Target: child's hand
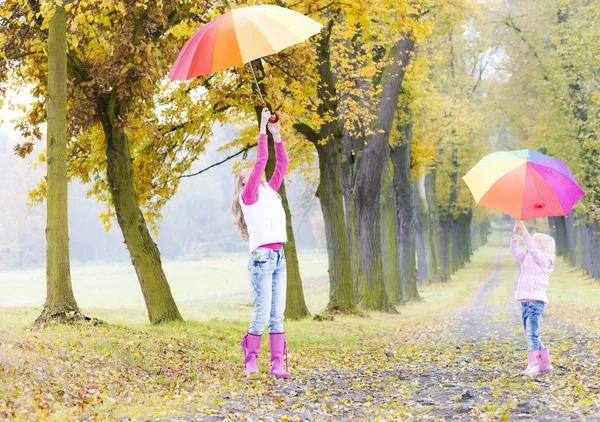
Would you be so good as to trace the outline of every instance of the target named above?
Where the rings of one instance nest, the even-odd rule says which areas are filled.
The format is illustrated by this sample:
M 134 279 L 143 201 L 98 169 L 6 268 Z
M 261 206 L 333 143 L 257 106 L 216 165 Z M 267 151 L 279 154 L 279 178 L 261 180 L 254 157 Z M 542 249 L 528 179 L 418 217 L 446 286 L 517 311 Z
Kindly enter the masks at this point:
M 523 221 L 519 220 L 518 221 L 520 231 L 524 234 L 527 234 L 528 232 L 528 231 Z
M 520 222 L 518 219 L 514 227 L 513 232 L 514 237 L 518 237 L 519 234 L 521 230 Z
M 262 109 L 260 127 L 260 133 L 262 134 L 266 134 L 266 130 L 269 118 L 271 117 L 271 113 L 266 107 Z
M 268 128 L 270 132 L 275 140 L 279 140 L 280 138 L 280 121 L 278 118 L 277 122 L 273 123 L 269 121 L 268 124 Z M 277 116 L 279 117 L 278 113 Z

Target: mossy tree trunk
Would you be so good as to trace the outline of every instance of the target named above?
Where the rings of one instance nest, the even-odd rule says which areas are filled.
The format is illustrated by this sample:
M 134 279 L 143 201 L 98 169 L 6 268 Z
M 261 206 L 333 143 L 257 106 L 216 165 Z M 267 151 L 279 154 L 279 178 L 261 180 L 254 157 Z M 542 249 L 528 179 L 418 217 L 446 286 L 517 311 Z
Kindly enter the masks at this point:
M 97 106 L 98 115 L 104 130 L 106 147 L 108 183 L 118 222 L 123 234 L 124 239 L 142 291 L 148 313 L 149 319 L 152 324 L 183 320 L 172 295 L 162 264 L 159 249 L 149 233 L 145 219 L 141 210 L 135 187 L 135 179 L 128 137 L 123 128 L 117 124 L 118 116 L 127 114 L 127 102 L 118 102 L 115 88 L 112 93 L 101 98 Z
M 578 265 L 577 256 L 577 245 L 578 237 L 576 227 L 576 218 L 575 214 L 572 210 L 565 220 L 565 224 L 567 235 L 567 247 L 569 251 L 569 259 L 571 267 L 575 267 Z
M 443 268 L 442 261 L 442 232 L 440 224 L 439 214 L 436 196 L 436 171 L 434 168 L 430 173 L 425 175 L 423 182 L 425 194 L 425 198 L 429 219 L 429 247 L 431 255 L 430 268 L 430 272 L 433 282 L 446 281 L 448 277 Z
M 50 319 L 78 310 L 78 306 L 74 297 L 71 280 L 70 265 L 68 219 L 67 133 L 67 63 L 66 12 L 64 8 L 55 4 L 53 17 L 49 20 L 48 35 L 48 92 L 46 100 L 47 124 L 47 180 L 46 273 L 47 295 L 43 310 L 37 322 L 42 323 Z
M 340 123 L 336 118 L 329 119 L 325 117 L 338 115 L 338 103 L 336 91 L 336 82 L 332 68 L 330 48 L 330 37 L 334 21 L 330 19 L 317 44 L 318 60 L 317 67 L 320 81 L 317 93 L 319 100 L 318 112 L 326 121 L 320 125 L 318 131 L 305 124 L 295 124 L 294 128 L 314 144 L 318 154 L 320 177 L 316 194 L 319 199 L 323 215 L 328 255 L 328 269 L 330 288 L 329 302 L 326 309 L 355 312 L 356 308 L 356 293 L 354 285 L 354 277 L 350 257 L 350 249 L 344 203 L 341 159 L 342 155 L 342 135 Z
M 384 168 L 382 174 L 381 208 L 382 212 L 382 217 L 380 226 L 382 239 L 382 257 L 383 261 L 384 281 L 389 299 L 395 305 L 402 303 L 403 299 L 400 284 L 398 256 L 398 250 L 396 238 L 396 204 L 391 172 L 389 162 Z
M 401 142 L 392 149 L 391 155 L 394 168 L 393 183 L 396 207 L 396 236 L 399 260 L 399 270 L 401 297 L 407 300 L 420 300 L 417 287 L 416 244 L 415 190 L 411 174 L 412 128 L 412 121 L 404 124 L 399 125 L 398 129 L 402 136 Z

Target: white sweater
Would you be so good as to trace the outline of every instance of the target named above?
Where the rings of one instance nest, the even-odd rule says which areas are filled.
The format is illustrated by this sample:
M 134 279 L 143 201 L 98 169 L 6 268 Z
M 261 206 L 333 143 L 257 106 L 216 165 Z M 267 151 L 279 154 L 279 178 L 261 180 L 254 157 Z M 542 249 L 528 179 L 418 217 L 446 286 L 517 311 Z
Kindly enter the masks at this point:
M 286 225 L 286 215 L 279 196 L 269 185 L 260 184 L 258 191 L 258 199 L 253 205 L 245 205 L 240 195 L 239 200 L 242 208 L 249 235 L 249 251 L 251 252 L 262 245 L 273 243 L 282 243 L 287 241 Z

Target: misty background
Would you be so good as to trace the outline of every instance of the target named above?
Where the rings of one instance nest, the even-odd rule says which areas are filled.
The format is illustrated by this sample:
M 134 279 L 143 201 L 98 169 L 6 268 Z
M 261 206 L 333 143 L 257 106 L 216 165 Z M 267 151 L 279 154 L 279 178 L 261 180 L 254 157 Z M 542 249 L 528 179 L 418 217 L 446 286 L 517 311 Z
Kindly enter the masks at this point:
M 182 179 L 178 192 L 164 208 L 157 241 L 163 260 L 197 260 L 221 253 L 246 251 L 247 246 L 233 225 L 229 210 L 232 197 L 232 169 L 237 157 L 198 176 Z M 0 128 L 0 223 L 0 270 L 45 267 L 45 237 L 46 209 L 45 202 L 30 209 L 27 194 L 45 174 L 45 165 L 32 169 L 31 162 L 44 147 L 43 143 L 37 143 L 35 152 L 24 160 L 14 155 L 13 148 L 22 138 L 14 132 L 6 117 Z M 105 204 L 97 202 L 95 197 L 87 198 L 88 187 L 75 180 L 69 185 L 69 221 L 70 249 L 72 264 L 129 262 L 129 257 L 116 219 L 107 233 L 97 216 L 105 209 Z M 324 248 L 325 244 L 320 208 L 314 193 L 316 187 L 307 183 L 301 175 L 289 174 L 286 181 L 297 245 L 300 250 L 314 250 Z M 206 152 L 193 166 L 192 173 L 202 169 L 226 157 L 236 151 L 217 151 L 220 147 L 229 141 L 235 134 L 233 127 L 216 127 Z M 253 160 L 253 154 L 249 154 L 248 159 Z

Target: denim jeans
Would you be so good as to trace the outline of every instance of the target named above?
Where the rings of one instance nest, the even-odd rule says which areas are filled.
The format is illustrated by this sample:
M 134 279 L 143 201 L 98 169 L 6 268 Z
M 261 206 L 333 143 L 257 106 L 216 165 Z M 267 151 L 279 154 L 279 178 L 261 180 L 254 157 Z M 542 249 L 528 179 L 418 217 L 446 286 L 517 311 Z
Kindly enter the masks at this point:
M 268 323 L 270 333 L 279 333 L 284 331 L 283 324 L 286 301 L 286 262 L 283 249 L 275 250 L 264 248 L 258 248 L 251 253 L 248 267 L 253 296 L 254 314 L 248 332 L 257 335 L 261 335 Z
M 541 301 L 528 301 L 526 302 L 522 302 L 522 319 L 527 341 L 527 346 L 529 351 L 545 349 L 539 338 L 540 323 L 545 309 L 545 304 Z

